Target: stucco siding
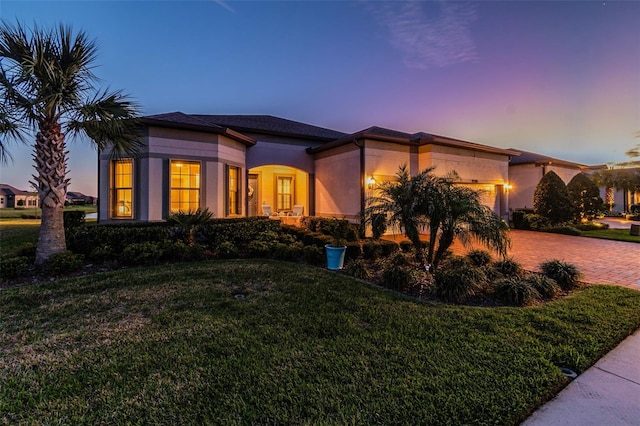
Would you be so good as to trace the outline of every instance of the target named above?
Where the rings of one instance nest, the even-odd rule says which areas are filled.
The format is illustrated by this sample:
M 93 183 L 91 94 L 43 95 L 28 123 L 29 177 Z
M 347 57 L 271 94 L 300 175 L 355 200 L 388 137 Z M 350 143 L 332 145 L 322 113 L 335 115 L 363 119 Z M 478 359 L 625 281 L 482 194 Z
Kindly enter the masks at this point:
M 334 216 L 352 218 L 356 218 L 361 208 L 360 171 L 360 149 L 353 144 L 347 148 L 343 147 L 334 155 L 326 151 L 321 157 L 316 159 L 315 175 L 316 201 L 316 215 L 329 217 Z
M 309 173 L 314 173 L 314 158 L 306 152 L 307 148 L 316 144 L 311 141 L 297 140 L 293 141 L 289 139 L 280 139 L 273 137 L 269 138 L 256 136 L 258 142 L 247 150 L 246 155 L 247 168 L 253 168 L 266 165 L 283 165 L 299 169 Z
M 438 175 L 444 175 L 452 171 L 456 172 L 462 182 L 484 183 L 503 184 L 508 182 L 509 178 L 508 156 L 477 151 L 436 145 L 425 145 L 419 149 L 419 164 L 421 169 L 435 166 L 434 172 Z

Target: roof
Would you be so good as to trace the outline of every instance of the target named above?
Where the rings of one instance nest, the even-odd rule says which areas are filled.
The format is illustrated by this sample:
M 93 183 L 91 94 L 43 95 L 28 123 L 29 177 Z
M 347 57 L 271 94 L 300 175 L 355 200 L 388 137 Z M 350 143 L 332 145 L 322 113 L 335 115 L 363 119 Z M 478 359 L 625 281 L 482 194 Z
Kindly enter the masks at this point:
M 316 153 L 328 150 L 333 148 L 351 143 L 358 140 L 368 139 L 407 145 L 422 146 L 430 144 L 460 148 L 511 156 L 518 155 L 518 151 L 493 147 L 472 142 L 421 132 L 414 133 L 412 134 L 385 128 L 374 126 L 352 134 L 346 135 L 341 138 L 326 144 L 308 149 L 309 153 Z
M 334 140 L 345 135 L 345 133 L 304 123 L 281 118 L 269 115 L 200 115 L 196 114 L 191 116 L 209 124 L 231 128 L 240 132 L 250 132 L 265 133 L 277 135 L 292 136 L 323 140 Z
M 589 166 L 578 163 L 567 161 L 544 155 L 516 149 L 512 149 L 520 152 L 520 155 L 516 157 L 512 157 L 509 166 L 531 164 L 542 165 L 542 164 L 563 166 L 564 167 L 581 169 L 587 169 L 591 167 Z
M 170 128 L 192 130 L 224 135 L 250 146 L 255 145 L 256 141 L 245 135 L 243 135 L 231 129 L 203 121 L 195 116 L 185 114 L 181 112 L 173 112 L 169 113 L 161 114 L 142 117 L 141 121 L 144 125 Z
M 27 191 L 20 190 L 10 185 L 6 184 L 0 184 L 0 193 L 7 195 L 29 195 L 33 194 Z

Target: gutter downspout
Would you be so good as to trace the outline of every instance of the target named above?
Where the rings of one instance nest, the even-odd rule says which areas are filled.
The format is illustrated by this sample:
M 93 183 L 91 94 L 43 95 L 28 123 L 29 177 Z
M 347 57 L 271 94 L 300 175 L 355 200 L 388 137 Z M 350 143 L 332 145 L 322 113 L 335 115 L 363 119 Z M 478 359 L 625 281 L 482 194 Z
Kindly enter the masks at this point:
M 364 211 L 365 207 L 365 163 L 364 146 L 364 142 L 358 143 L 358 140 L 354 139 L 353 142 L 360 150 L 360 208 L 360 212 Z

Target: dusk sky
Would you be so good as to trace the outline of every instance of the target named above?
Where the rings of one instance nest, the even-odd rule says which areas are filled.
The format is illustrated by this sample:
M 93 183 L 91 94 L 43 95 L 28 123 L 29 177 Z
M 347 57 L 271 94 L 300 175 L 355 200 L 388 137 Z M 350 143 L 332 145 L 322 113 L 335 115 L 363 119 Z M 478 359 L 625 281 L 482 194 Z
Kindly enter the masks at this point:
M 0 16 L 4 21 L 48 26 L 62 22 L 87 31 L 100 45 L 97 73 L 106 86 L 125 91 L 138 101 L 145 115 L 177 111 L 196 114 L 268 114 L 346 132 L 355 132 L 374 125 L 412 133 L 422 131 L 504 148 L 514 147 L 584 164 L 599 164 L 629 160 L 623 153 L 640 142 L 640 1 L 439 1 L 174 1 L 0 1 Z M 71 190 L 97 194 L 97 152 L 84 140 L 69 141 Z M 2 166 L 0 181 L 27 190 L 33 171 L 30 147 L 12 144 L 13 165 Z

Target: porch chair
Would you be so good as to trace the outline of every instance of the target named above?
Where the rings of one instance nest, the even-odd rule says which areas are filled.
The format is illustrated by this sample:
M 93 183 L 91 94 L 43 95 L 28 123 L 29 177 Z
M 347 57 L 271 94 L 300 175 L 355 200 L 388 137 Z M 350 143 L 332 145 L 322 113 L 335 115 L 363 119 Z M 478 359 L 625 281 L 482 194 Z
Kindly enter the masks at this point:
M 262 216 L 269 217 L 273 216 L 273 213 L 271 205 L 262 204 Z
M 294 217 L 301 217 L 303 216 L 303 212 L 304 206 L 302 205 L 295 205 L 293 206 L 292 215 Z

